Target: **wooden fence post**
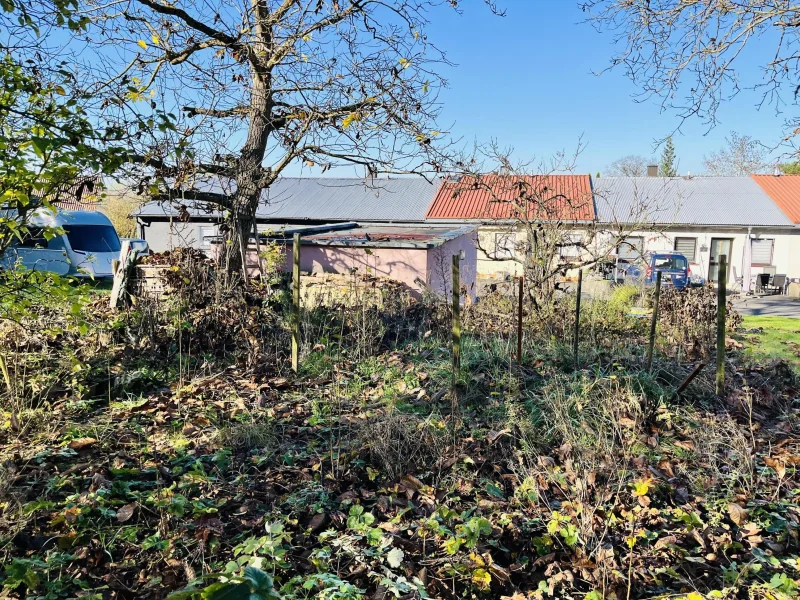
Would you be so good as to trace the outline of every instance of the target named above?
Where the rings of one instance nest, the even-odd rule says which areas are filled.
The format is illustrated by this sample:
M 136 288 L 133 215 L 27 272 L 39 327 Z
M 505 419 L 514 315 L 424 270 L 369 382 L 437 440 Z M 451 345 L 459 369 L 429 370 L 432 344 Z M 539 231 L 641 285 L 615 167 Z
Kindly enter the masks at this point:
M 453 388 L 455 389 L 460 369 L 461 357 L 461 331 L 460 308 L 460 255 L 455 253 L 452 257 L 452 320 L 453 368 Z
M 521 366 L 523 361 L 523 310 L 524 288 L 524 272 L 519 279 L 518 308 L 517 355 L 518 365 Z
M 647 371 L 649 372 L 652 367 L 654 348 L 658 319 L 660 294 L 662 279 L 662 272 L 657 270 L 656 279 L 656 285 L 653 312 L 651 323 L 650 334 L 647 355 Z
M 573 342 L 574 346 L 574 368 L 577 370 L 579 366 L 579 343 L 580 321 L 581 300 L 582 286 L 583 270 L 579 268 L 578 278 L 576 300 L 576 308 L 574 330 L 574 338 Z
M 293 291 L 292 300 L 293 305 L 292 334 L 292 370 L 296 373 L 299 367 L 300 322 L 300 265 L 301 249 L 300 233 L 295 233 L 293 237 L 293 276 L 292 287 Z
M 717 347 L 716 392 L 718 396 L 722 396 L 724 392 L 725 372 L 726 304 L 727 272 L 727 256 L 722 254 L 719 258 L 718 287 L 717 333 Z

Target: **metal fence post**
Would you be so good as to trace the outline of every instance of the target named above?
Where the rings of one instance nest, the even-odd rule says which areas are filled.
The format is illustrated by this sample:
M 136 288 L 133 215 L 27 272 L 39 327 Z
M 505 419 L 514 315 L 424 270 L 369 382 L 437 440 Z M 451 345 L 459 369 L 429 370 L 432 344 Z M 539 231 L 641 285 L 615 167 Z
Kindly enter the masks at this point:
M 651 323 L 650 334 L 647 355 L 647 370 L 650 371 L 652 367 L 654 348 L 658 320 L 660 295 L 662 278 L 662 272 L 657 270 L 656 279 L 656 285 L 653 312 Z
M 576 302 L 576 310 L 575 315 L 573 348 L 574 354 L 574 367 L 577 371 L 579 367 L 579 344 L 580 322 L 581 299 L 582 289 L 583 270 L 580 268 L 578 275 Z
M 722 396 L 724 392 L 725 372 L 726 305 L 727 271 L 727 256 L 722 254 L 719 258 L 718 289 L 717 330 L 717 356 L 716 385 L 716 392 L 718 396 Z
M 461 357 L 461 331 L 460 308 L 460 255 L 455 253 L 452 257 L 452 331 L 453 357 L 453 388 L 455 389 L 460 369 Z
M 523 356 L 523 310 L 524 288 L 524 274 L 519 277 L 518 309 L 517 354 L 518 365 L 522 366 Z
M 299 366 L 300 323 L 300 247 L 301 245 L 299 233 L 295 233 L 293 237 L 293 279 L 292 284 L 293 294 L 292 298 L 293 308 L 292 331 L 292 353 L 291 358 L 293 371 L 297 373 Z

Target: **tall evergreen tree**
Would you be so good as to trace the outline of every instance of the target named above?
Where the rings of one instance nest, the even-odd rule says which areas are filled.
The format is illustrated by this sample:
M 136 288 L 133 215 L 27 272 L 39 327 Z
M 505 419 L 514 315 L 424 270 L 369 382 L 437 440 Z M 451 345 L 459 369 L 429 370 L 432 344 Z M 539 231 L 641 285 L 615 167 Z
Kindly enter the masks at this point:
M 666 141 L 659 167 L 659 175 L 663 177 L 673 177 L 677 176 L 677 163 L 673 141 L 671 136 L 669 136 Z

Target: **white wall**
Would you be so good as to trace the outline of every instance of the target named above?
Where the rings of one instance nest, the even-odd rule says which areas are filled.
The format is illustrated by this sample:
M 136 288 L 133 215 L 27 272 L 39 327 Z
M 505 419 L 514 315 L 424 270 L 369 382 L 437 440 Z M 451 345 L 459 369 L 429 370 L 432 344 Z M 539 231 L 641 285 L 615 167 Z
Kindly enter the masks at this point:
M 744 271 L 744 250 L 748 234 L 746 228 L 685 227 L 659 231 L 632 230 L 629 235 L 644 238 L 644 252 L 663 252 L 674 251 L 675 237 L 696 238 L 696 260 L 691 264 L 692 272 L 704 278 L 708 277 L 710 252 L 712 238 L 732 239 L 731 255 L 728 259 L 730 264 L 729 277 L 733 276 L 734 268 L 737 276 L 741 277 Z M 751 238 L 774 239 L 774 244 L 772 263 L 778 274 L 785 274 L 792 278 L 800 279 L 800 227 L 793 229 L 781 229 L 753 228 Z M 493 225 L 486 225 L 479 228 L 480 245 L 486 252 L 478 249 L 478 277 L 483 278 L 502 278 L 521 274 L 521 264 L 512 260 L 493 260 L 490 256 L 495 248 L 495 237 L 497 233 L 507 234 L 509 230 Z M 597 244 L 600 249 L 609 243 L 611 237 L 598 234 Z M 524 242 L 524 233 L 520 230 L 515 235 L 514 242 Z M 751 276 L 764 272 L 762 267 L 751 266 Z M 581 233 L 581 229 L 575 229 L 575 233 Z
M 143 237 L 148 243 L 153 252 L 161 252 L 171 250 L 180 247 L 189 247 L 210 250 L 210 245 L 202 246 L 203 233 L 219 234 L 218 224 L 211 222 L 190 222 L 186 223 L 175 220 L 171 221 L 153 221 L 143 229 Z M 274 229 L 276 225 L 264 224 L 258 224 L 258 230 L 261 232 Z M 137 237 L 142 231 L 141 225 L 137 225 Z
M 644 237 L 644 252 L 664 252 L 673 251 L 676 237 L 697 238 L 696 258 L 691 264 L 692 273 L 708 278 L 711 243 L 713 238 L 732 239 L 731 254 L 728 258 L 730 264 L 729 277 L 733 277 L 734 271 L 739 278 L 744 272 L 744 258 L 745 246 L 748 236 L 746 229 L 706 228 L 672 229 L 660 232 L 644 231 L 633 231 L 629 235 Z M 785 274 L 792 278 L 800 278 L 800 229 L 792 230 L 753 228 L 751 237 L 755 239 L 761 238 L 774 240 L 772 264 L 778 274 Z M 764 271 L 762 267 L 751 266 L 751 275 L 755 276 Z

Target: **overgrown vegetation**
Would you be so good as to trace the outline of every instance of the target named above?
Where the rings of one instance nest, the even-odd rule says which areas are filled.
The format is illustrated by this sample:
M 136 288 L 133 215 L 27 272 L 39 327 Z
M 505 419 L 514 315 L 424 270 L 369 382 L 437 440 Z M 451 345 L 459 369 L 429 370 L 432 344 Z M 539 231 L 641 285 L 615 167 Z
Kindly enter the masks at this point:
M 170 294 L 152 300 L 141 294 L 129 309 L 111 312 L 103 300 L 90 301 L 79 314 L 82 326 L 71 326 L 70 303 L 42 303 L 0 342 L 10 368 L 3 396 L 0 538 L 3 555 L 0 583 L 8 597 L 83 598 L 323 598 L 792 598 L 798 586 L 798 375 L 782 362 L 753 367 L 730 347 L 726 396 L 716 399 L 711 370 L 703 371 L 678 399 L 674 391 L 694 368 L 669 335 L 661 335 L 653 373 L 643 370 L 647 323 L 627 315 L 640 292 L 621 287 L 609 300 L 591 302 L 583 311 L 580 370 L 572 366 L 570 299 L 559 302 L 547 322 L 526 318 L 523 365 L 517 367 L 513 301 L 497 296 L 465 308 L 462 366 L 453 391 L 447 307 L 431 300 L 386 302 L 380 310 L 353 304 L 340 294 L 337 303 L 319 302 L 304 315 L 301 374 L 289 370 L 285 288 L 261 285 L 237 295 L 187 254 L 162 259 L 173 279 Z M 384 300 L 397 297 L 391 285 L 373 279 L 369 289 L 387 289 Z M 349 293 L 366 302 L 358 279 Z

